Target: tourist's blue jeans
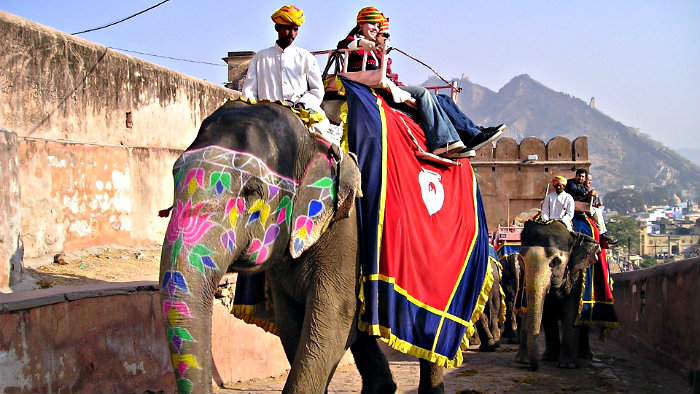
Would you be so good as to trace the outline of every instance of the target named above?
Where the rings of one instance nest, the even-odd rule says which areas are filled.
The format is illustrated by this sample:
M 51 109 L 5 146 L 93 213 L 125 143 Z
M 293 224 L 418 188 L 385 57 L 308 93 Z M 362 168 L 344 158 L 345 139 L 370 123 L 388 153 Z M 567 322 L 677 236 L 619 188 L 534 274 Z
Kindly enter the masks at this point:
M 460 141 L 459 135 L 446 113 L 438 104 L 434 95 L 423 87 L 419 86 L 401 86 L 400 88 L 408 92 L 416 100 L 419 119 L 421 126 L 425 133 L 428 151 L 432 151 L 439 147 L 445 146 L 449 143 Z
M 463 142 L 468 145 L 473 138 L 481 133 L 481 132 L 473 122 L 463 113 L 452 99 L 451 97 L 443 94 L 435 95 L 436 101 L 445 112 L 460 136 Z

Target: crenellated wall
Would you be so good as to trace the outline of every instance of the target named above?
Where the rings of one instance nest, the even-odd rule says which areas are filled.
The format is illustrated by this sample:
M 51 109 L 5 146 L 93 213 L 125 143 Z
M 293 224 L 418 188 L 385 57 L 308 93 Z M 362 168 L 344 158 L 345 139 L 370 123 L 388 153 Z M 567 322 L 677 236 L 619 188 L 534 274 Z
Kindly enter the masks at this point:
M 21 208 L 17 215 L 26 257 L 32 258 L 95 245 L 141 245 L 161 243 L 168 221 L 157 217 L 158 210 L 171 206 L 172 165 L 180 153 L 195 137 L 201 121 L 229 98 L 239 96 L 238 92 L 181 74 L 94 43 L 60 32 L 4 12 L 0 11 L 0 119 L 0 126 L 17 135 L 15 144 L 0 141 L 2 154 L 17 161 L 16 175 L 21 193 Z M 6 271 L 0 268 L 0 281 Z
M 477 151 L 477 156 L 472 159 L 471 163 L 476 173 L 484 204 L 488 223 L 489 231 L 494 231 L 499 226 L 508 226 L 518 214 L 533 208 L 539 208 L 547 192 L 547 187 L 552 178 L 558 174 L 572 179 L 577 168 L 589 169 L 587 136 L 577 137 L 573 142 L 564 137 L 557 136 L 546 143 L 538 138 L 532 137 L 525 138 L 518 144 L 513 138 L 507 137 L 500 138 L 494 145 L 488 144 Z

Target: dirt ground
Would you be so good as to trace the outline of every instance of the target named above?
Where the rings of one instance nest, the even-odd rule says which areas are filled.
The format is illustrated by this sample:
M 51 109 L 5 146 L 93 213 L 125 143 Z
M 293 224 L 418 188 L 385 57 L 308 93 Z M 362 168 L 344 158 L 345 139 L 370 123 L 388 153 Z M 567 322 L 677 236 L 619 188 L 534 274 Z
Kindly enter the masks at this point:
M 572 393 L 583 394 L 608 393 L 652 394 L 659 393 L 692 393 L 692 388 L 688 380 L 678 373 L 671 371 L 624 348 L 612 339 L 602 343 L 593 332 L 590 338 L 591 347 L 594 354 L 593 360 L 584 361 L 579 369 L 560 369 L 552 362 L 542 362 L 538 371 L 530 371 L 527 365 L 514 362 L 517 345 L 504 344 L 496 352 L 486 353 L 478 352 L 474 345 L 464 354 L 464 362 L 459 368 L 448 370 L 445 376 L 445 394 L 549 393 L 560 394 Z M 415 358 L 390 350 L 388 356 L 393 376 L 398 388 L 396 394 L 417 394 L 419 366 Z M 281 376 L 277 378 L 239 383 L 231 387 L 215 389 L 216 393 L 235 394 L 272 394 L 281 392 L 287 376 Z M 338 368 L 329 386 L 329 394 L 361 393 L 361 378 L 353 364 Z M 541 348 L 545 348 L 542 339 Z
M 505 344 L 494 353 L 483 353 L 476 351 L 476 345 L 464 355 L 465 361 L 459 368 L 448 371 L 445 379 L 446 393 L 471 394 L 502 393 L 639 393 L 643 394 L 660 393 L 688 393 L 692 391 L 689 381 L 677 372 L 671 371 L 624 348 L 610 338 L 603 344 L 592 331 L 590 341 L 594 356 L 593 360 L 584 361 L 581 368 L 573 370 L 558 369 L 553 363 L 542 362 L 539 371 L 530 371 L 526 365 L 517 364 L 513 360 L 518 346 Z M 25 261 L 25 276 L 17 291 L 58 286 L 67 286 L 108 282 L 158 280 L 161 245 L 151 245 L 143 247 L 98 247 Z M 388 356 L 394 377 L 399 387 L 396 393 L 417 394 L 418 376 L 418 362 L 412 357 L 390 350 Z M 279 393 L 284 385 L 286 375 L 276 378 L 256 381 L 242 382 L 232 387 L 216 389 L 216 393 L 245 393 L 266 394 Z M 359 393 L 361 389 L 361 379 L 354 365 L 338 368 L 329 388 L 329 393 Z
M 25 261 L 25 274 L 22 281 L 23 286 L 18 286 L 19 290 L 26 290 L 34 288 L 47 288 L 57 286 L 68 286 L 108 282 L 117 282 L 158 280 L 161 245 L 151 245 L 142 247 L 127 247 L 111 246 L 95 247 L 83 250 L 63 252 L 55 256 L 46 256 L 40 259 L 29 259 Z

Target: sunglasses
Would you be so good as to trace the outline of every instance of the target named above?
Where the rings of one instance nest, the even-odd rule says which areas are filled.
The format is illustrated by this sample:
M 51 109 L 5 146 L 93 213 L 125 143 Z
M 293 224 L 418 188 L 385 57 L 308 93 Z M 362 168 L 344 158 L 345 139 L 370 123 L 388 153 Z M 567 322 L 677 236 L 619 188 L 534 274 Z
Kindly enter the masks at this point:
M 379 33 L 379 35 L 384 36 L 382 37 L 388 38 L 390 37 L 390 33 Z

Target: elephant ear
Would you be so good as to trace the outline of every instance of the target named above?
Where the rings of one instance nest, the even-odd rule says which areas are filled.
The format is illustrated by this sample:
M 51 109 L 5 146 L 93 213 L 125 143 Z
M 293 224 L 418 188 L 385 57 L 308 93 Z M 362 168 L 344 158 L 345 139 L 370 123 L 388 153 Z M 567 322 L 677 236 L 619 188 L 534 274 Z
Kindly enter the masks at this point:
M 584 269 L 592 265 L 597 259 L 598 254 L 602 251 L 599 243 L 593 238 L 584 234 L 572 231 L 570 232 L 572 239 L 569 254 L 569 266 L 572 272 Z
M 347 217 L 353 206 L 354 200 L 360 189 L 360 175 L 358 165 L 352 160 L 343 160 L 342 153 L 340 160 L 332 155 L 327 156 L 319 154 L 311 160 L 305 171 L 302 181 L 297 190 L 291 224 L 290 247 L 290 252 L 293 258 L 297 258 L 317 241 L 332 221 Z

